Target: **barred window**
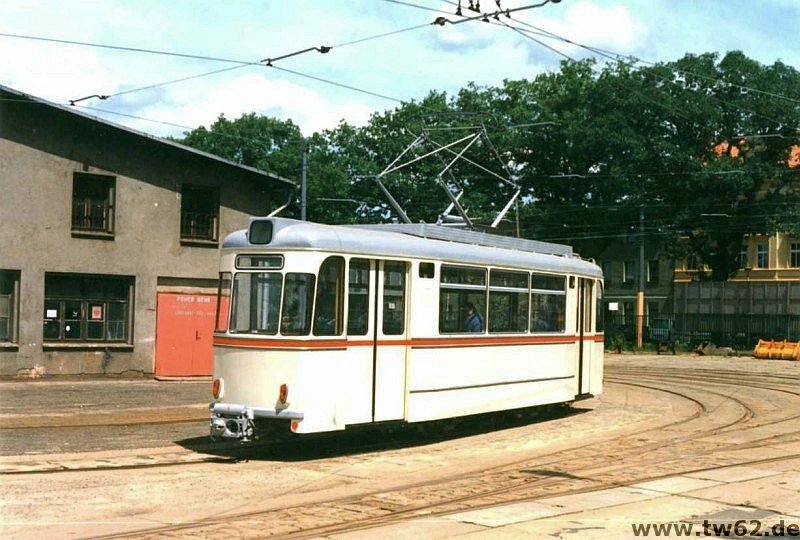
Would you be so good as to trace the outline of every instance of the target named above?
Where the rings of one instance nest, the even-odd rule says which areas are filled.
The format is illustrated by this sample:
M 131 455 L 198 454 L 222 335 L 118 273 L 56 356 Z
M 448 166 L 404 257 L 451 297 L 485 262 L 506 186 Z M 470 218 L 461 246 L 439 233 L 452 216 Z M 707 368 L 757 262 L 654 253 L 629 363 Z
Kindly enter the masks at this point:
M 81 173 L 74 173 L 73 180 L 72 213 L 71 228 L 74 233 L 99 233 L 110 235 L 114 233 L 114 210 L 115 188 L 115 177 L 111 176 Z
M 44 340 L 50 342 L 130 342 L 131 336 L 129 320 L 132 309 L 133 277 L 58 274 L 45 274 L 45 296 L 43 324 Z
M 185 185 L 181 188 L 181 223 L 180 238 L 185 241 L 216 242 L 218 238 L 219 218 L 219 191 L 216 187 Z

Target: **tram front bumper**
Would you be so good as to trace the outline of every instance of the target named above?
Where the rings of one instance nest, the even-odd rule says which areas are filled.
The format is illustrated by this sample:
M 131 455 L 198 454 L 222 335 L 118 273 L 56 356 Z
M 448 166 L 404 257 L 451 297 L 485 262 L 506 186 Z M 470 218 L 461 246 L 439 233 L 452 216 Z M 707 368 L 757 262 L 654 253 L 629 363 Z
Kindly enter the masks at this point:
M 210 413 L 210 435 L 212 439 L 220 438 L 239 439 L 247 442 L 253 437 L 255 429 L 254 419 L 285 419 L 299 421 L 304 418 L 304 413 L 287 409 L 277 409 L 257 407 L 250 407 L 241 404 L 225 403 L 210 403 L 209 407 Z

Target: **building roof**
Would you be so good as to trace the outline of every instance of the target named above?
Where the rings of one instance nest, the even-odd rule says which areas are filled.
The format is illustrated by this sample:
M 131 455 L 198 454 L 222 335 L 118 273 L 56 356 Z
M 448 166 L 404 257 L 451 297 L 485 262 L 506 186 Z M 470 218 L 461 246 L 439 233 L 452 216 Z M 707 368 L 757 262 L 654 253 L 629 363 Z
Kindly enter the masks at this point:
M 34 103 L 56 111 L 101 124 L 115 131 L 143 138 L 158 144 L 197 156 L 201 160 L 208 160 L 224 167 L 246 172 L 261 177 L 265 180 L 289 186 L 295 186 L 296 182 L 268 172 L 240 164 L 197 149 L 124 126 L 75 109 L 74 107 L 57 104 L 19 91 L 0 84 L 0 101 L 23 103 Z M 8 126 L 0 125 L 0 137 L 4 136 Z
M 602 271 L 596 264 L 573 255 L 556 255 L 549 253 L 540 253 L 497 247 L 482 246 L 465 243 L 425 238 L 406 233 L 372 229 L 363 227 L 326 225 L 283 218 L 267 218 L 253 217 L 249 222 L 267 220 L 273 223 L 271 242 L 265 245 L 253 245 L 248 240 L 246 230 L 234 232 L 225 239 L 223 248 L 231 249 L 258 250 L 265 252 L 288 250 L 317 250 L 377 257 L 383 256 L 419 258 L 457 263 L 541 270 L 548 272 L 571 273 L 596 278 L 602 278 Z

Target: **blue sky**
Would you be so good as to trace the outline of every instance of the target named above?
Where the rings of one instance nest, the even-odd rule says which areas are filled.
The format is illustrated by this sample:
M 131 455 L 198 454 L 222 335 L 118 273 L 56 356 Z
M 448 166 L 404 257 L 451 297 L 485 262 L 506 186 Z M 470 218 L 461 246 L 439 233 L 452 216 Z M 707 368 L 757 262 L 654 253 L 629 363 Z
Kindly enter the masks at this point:
M 335 46 L 328 54 L 310 53 L 281 61 L 278 66 L 405 100 L 423 97 L 430 89 L 453 93 L 471 81 L 487 86 L 556 69 L 562 57 L 505 27 L 475 21 L 454 26 L 429 26 L 372 41 L 340 47 L 336 45 L 368 36 L 431 22 L 439 14 L 381 0 L 202 1 L 110 0 L 3 0 L 0 4 L 0 32 L 255 61 L 318 45 Z M 800 70 L 800 0 L 566 0 L 517 14 L 516 18 L 573 40 L 651 61 L 673 60 L 685 54 L 738 49 L 765 64 L 780 60 Z M 101 100 L 86 100 L 82 105 L 148 118 L 153 122 L 87 111 L 156 135 L 178 135 L 183 130 L 165 123 L 194 127 L 211 123 L 221 112 L 231 119 L 250 111 L 296 121 L 305 133 L 335 126 L 341 119 L 362 125 L 373 112 L 396 106 L 396 102 L 336 87 L 285 72 L 256 66 Z M 60 103 L 92 94 L 111 94 L 226 67 L 225 63 L 92 48 L 0 37 L 0 83 Z M 406 0 L 411 3 L 452 13 L 455 7 L 443 0 Z M 573 57 L 586 57 L 586 52 L 556 41 L 545 42 Z M 535 0 L 501 0 L 505 9 L 533 4 Z M 494 0 L 482 0 L 484 12 L 494 7 Z

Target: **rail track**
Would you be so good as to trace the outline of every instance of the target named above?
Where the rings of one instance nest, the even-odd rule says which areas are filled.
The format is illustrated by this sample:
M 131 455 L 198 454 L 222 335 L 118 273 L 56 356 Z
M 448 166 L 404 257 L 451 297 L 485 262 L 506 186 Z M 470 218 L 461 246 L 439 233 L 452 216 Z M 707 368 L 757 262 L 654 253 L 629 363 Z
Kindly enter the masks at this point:
M 734 451 L 772 445 L 777 441 L 798 440 L 792 425 L 800 416 L 800 392 L 794 390 L 800 377 L 755 373 L 732 370 L 692 370 L 669 368 L 614 367 L 607 370 L 606 383 L 631 389 L 667 393 L 691 404 L 692 414 L 623 435 L 464 474 L 310 503 L 224 514 L 184 523 L 170 524 L 101 538 L 170 538 L 189 534 L 212 538 L 225 537 L 257 527 L 260 535 L 293 538 L 304 538 L 376 527 L 414 518 L 440 516 L 512 502 L 600 490 L 687 473 L 800 458 L 800 454 L 788 452 L 781 456 L 761 459 L 748 459 Z M 784 433 L 745 442 L 720 445 L 714 438 L 759 427 L 787 425 Z

